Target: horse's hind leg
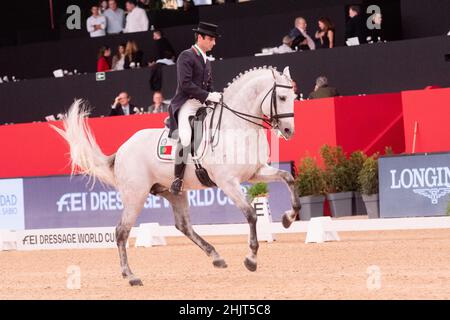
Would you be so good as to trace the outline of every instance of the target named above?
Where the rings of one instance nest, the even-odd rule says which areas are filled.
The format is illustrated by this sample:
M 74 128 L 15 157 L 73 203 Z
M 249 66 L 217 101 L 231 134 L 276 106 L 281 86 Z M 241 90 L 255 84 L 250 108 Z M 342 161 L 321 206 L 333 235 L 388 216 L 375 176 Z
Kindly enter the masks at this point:
M 134 189 L 129 191 L 122 191 L 121 194 L 124 210 L 120 221 L 116 228 L 116 237 L 120 260 L 122 276 L 128 280 L 131 286 L 142 286 L 143 284 L 141 280 L 133 274 L 129 266 L 126 248 L 127 241 L 132 227 L 133 227 L 141 211 L 148 196 L 148 192 L 140 191 L 140 194 Z
M 213 258 L 213 265 L 218 268 L 226 268 L 227 266 L 225 261 L 217 252 L 214 247 L 196 233 L 193 229 L 190 221 L 189 214 L 189 207 L 187 193 L 183 192 L 179 195 L 174 195 L 168 191 L 164 191 L 164 192 L 157 194 L 167 199 L 171 204 L 173 209 L 175 220 L 175 224 L 176 228 L 184 234 L 191 240 L 201 248 L 207 255 Z
M 287 186 L 290 191 L 291 195 L 292 210 L 285 212 L 282 217 L 282 223 L 285 228 L 289 228 L 291 224 L 295 221 L 296 217 L 299 216 L 301 207 L 298 193 L 295 187 L 295 183 L 292 174 L 286 171 L 282 170 L 266 165 L 259 170 L 259 171 L 248 181 L 252 183 L 259 182 L 273 182 L 277 181 L 284 182 Z
M 238 181 L 233 179 L 228 181 L 217 182 L 219 188 L 223 190 L 224 192 L 244 214 L 249 224 L 250 230 L 250 242 L 249 240 L 250 252 L 245 259 L 244 263 L 246 267 L 249 271 L 256 271 L 257 267 L 257 255 L 259 244 L 257 238 L 257 228 L 256 230 L 257 217 L 255 209 L 249 204 L 244 194 L 241 189 L 240 185 Z

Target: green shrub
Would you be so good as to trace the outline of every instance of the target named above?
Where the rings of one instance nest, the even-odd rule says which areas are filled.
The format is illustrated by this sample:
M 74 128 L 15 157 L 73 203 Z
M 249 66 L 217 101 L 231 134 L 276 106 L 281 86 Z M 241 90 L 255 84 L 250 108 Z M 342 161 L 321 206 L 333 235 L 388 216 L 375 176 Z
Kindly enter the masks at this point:
M 324 178 L 326 187 L 325 190 L 327 193 L 331 193 L 344 192 L 352 191 L 352 185 L 349 161 L 347 159 L 341 146 L 333 147 L 325 145 L 321 148 L 320 153 L 325 165 Z
M 310 196 L 323 194 L 325 189 L 325 184 L 323 171 L 318 166 L 316 160 L 310 157 L 306 157 L 302 159 L 302 160 L 298 168 L 298 174 L 295 182 L 296 188 L 300 196 Z
M 366 162 L 367 156 L 363 151 L 356 151 L 351 154 L 349 159 L 348 161 L 350 180 L 351 187 L 351 191 L 356 191 L 360 190 L 360 188 L 358 180 L 359 174 L 363 167 L 365 160 Z
M 384 152 L 386 156 L 390 156 L 394 155 L 394 151 L 393 151 L 392 147 L 388 146 L 386 146 L 384 150 Z
M 367 158 L 364 164 L 362 169 L 359 174 L 358 181 L 360 186 L 360 190 L 361 194 L 368 195 L 377 194 L 379 193 L 378 172 L 378 152 L 372 156 Z
M 268 187 L 267 183 L 260 182 L 262 183 L 257 183 L 251 186 L 252 187 L 247 187 L 247 196 L 250 202 L 254 200 L 253 199 L 260 196 L 264 196 L 268 195 Z
M 446 214 L 450 216 L 450 201 L 447 206 L 447 210 Z

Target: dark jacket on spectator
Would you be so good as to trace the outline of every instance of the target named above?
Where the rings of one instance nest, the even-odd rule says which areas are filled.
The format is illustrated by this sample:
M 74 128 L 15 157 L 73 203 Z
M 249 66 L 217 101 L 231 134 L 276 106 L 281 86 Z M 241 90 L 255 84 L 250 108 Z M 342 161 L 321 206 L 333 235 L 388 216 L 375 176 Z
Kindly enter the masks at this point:
M 346 24 L 345 40 L 350 39 L 348 38 L 358 37 L 360 44 L 366 43 L 365 38 L 365 33 L 366 27 L 364 22 L 360 15 L 356 15 L 355 17 L 349 19 Z
M 307 45 L 301 45 L 301 41 L 302 42 L 307 38 L 296 28 L 292 28 L 288 35 L 291 39 L 293 39 L 291 46 L 291 49 L 296 50 L 297 47 L 300 50 L 310 50 L 309 46 Z
M 161 39 L 155 41 L 155 54 L 151 57 L 149 62 L 154 62 L 160 59 L 174 59 L 176 56 L 175 52 L 172 46 L 168 40 L 166 38 L 162 37 Z
M 131 60 L 130 59 L 128 56 L 125 56 L 124 63 L 124 69 L 130 69 L 130 65 L 133 61 L 136 65 L 136 68 L 138 63 L 142 66 L 143 58 L 143 52 L 140 50 L 133 54 Z
M 121 116 L 125 115 L 121 105 L 119 104 L 118 104 L 114 107 L 116 108 L 111 108 L 111 110 L 109 116 Z M 132 115 L 136 113 L 134 110 L 135 106 L 129 103 L 130 115 Z
M 327 87 L 322 87 L 315 91 L 310 93 L 308 99 L 315 99 L 331 97 L 338 96 L 339 94 L 336 89 L 337 88 L 325 86 Z
M 170 122 L 170 137 L 172 137 L 172 132 L 178 129 L 178 111 L 188 99 L 195 99 L 204 104 L 210 92 L 213 92 L 211 66 L 209 59 L 205 63 L 201 54 L 198 53 L 193 46 L 180 54 L 177 61 L 177 86 L 176 93 L 169 106 Z

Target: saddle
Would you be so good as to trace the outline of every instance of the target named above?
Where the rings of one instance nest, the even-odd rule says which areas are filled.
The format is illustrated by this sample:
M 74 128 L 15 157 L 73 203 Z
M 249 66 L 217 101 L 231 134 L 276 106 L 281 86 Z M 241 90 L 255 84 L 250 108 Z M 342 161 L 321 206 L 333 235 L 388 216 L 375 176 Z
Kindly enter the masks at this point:
M 209 130 L 205 119 L 207 115 L 207 107 L 202 107 L 197 111 L 195 116 L 188 117 L 192 132 L 191 136 L 190 153 L 189 159 L 195 164 L 197 177 L 202 184 L 208 187 L 214 187 L 216 185 L 210 178 L 206 170 L 201 165 L 201 161 L 204 157 L 209 144 L 208 137 Z M 158 159 L 162 162 L 175 162 L 175 154 L 178 141 L 177 139 L 169 138 L 169 129 L 166 124 L 166 127 L 161 134 L 157 146 L 157 153 Z

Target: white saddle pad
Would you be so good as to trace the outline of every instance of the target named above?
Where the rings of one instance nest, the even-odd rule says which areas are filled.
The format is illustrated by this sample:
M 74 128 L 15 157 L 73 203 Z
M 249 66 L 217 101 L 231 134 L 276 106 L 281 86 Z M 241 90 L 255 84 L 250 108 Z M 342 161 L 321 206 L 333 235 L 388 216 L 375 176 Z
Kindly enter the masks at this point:
M 162 132 L 157 145 L 157 158 L 162 162 L 175 162 L 175 157 L 177 142 L 177 140 L 168 137 L 169 129 L 165 128 Z M 204 120 L 202 129 L 203 135 L 202 140 L 199 147 L 197 148 L 195 157 L 189 156 L 188 158 L 195 160 L 200 161 L 202 160 L 206 153 L 207 148 L 209 144 L 208 137 L 209 130 Z

